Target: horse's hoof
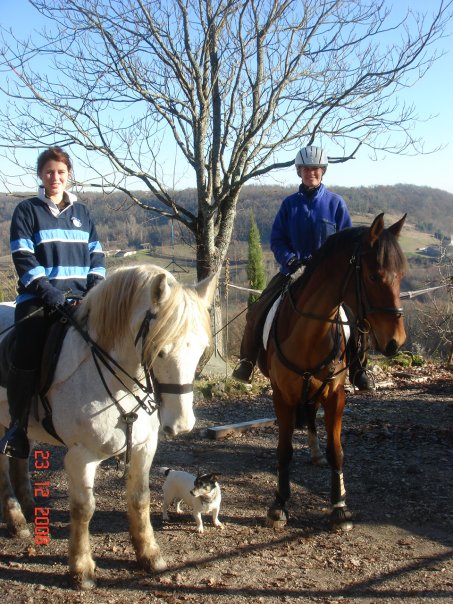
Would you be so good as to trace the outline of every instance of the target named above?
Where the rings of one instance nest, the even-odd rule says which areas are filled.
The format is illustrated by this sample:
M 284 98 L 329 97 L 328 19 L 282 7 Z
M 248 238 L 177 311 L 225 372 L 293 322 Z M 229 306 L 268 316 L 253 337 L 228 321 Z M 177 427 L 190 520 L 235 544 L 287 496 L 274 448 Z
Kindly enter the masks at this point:
M 319 467 L 328 467 L 329 464 L 328 463 L 327 459 L 322 455 L 319 456 L 311 458 L 311 463 Z
M 140 568 L 146 572 L 152 573 L 153 572 L 158 573 L 163 572 L 167 570 L 167 565 L 164 559 L 160 556 L 152 557 L 153 558 L 142 556 L 144 557 L 137 557 L 137 562 Z
M 266 519 L 266 526 L 270 528 L 274 528 L 276 529 L 283 528 L 286 526 L 288 519 L 288 513 L 286 509 L 282 507 L 272 506 L 268 511 Z
M 152 568 L 154 572 L 163 572 L 167 570 L 167 564 L 164 559 L 160 556 L 158 557 L 152 561 Z
M 5 522 L 9 536 L 15 539 L 28 539 L 31 534 L 30 530 L 27 525 L 27 522 L 19 503 L 15 498 L 10 498 L 3 507 L 3 521 Z
M 93 576 L 83 575 L 85 574 L 80 573 L 70 575 L 70 581 L 74 589 L 86 591 L 93 590 L 96 586 L 96 582 Z
M 344 532 L 352 530 L 353 526 L 352 519 L 352 514 L 346 508 L 342 507 L 343 508 L 335 508 L 332 512 L 330 518 L 330 527 L 332 531 L 342 531 Z
M 27 540 L 31 537 L 31 532 L 27 525 L 23 525 L 19 526 L 15 525 L 14 526 L 8 525 L 8 533 L 12 538 L 20 540 Z

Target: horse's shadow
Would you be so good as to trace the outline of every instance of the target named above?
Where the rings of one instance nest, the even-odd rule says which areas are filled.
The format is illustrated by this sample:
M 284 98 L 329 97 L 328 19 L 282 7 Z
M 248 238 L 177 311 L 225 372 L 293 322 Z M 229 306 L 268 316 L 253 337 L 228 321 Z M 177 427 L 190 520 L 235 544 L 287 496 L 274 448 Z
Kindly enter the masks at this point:
M 431 418 L 442 417 L 453 407 L 447 395 L 446 400 L 433 398 L 428 404 L 424 397 L 399 400 L 395 392 L 395 399 L 352 395 L 345 410 L 342 439 L 345 456 L 344 477 L 355 525 L 393 525 L 449 547 L 453 546 L 453 539 L 447 526 L 451 519 L 448 501 L 451 494 L 453 431 L 448 423 L 431 421 Z M 242 493 L 232 505 L 238 513 L 233 515 L 227 505 L 223 506 L 223 519 L 226 513 L 231 523 L 247 524 L 251 518 L 240 518 L 240 507 L 254 501 L 254 507 L 262 506 L 262 518 L 266 513 L 266 506 L 272 498 L 277 468 L 276 451 L 277 427 L 263 429 L 270 433 L 262 438 L 248 440 L 244 436 L 232 446 L 229 440 L 202 441 L 193 439 L 190 462 L 199 462 L 206 471 L 220 470 L 223 499 L 228 503 L 228 484 L 230 479 Z M 291 471 L 292 494 L 289 504 L 289 526 L 300 528 L 316 527 L 322 531 L 327 530 L 330 489 L 329 478 L 330 469 L 312 465 L 305 432 L 296 430 L 293 438 L 294 456 Z M 267 492 L 257 492 L 256 485 L 246 477 L 254 474 L 270 473 L 272 477 Z M 322 421 L 318 420 L 321 449 L 325 447 L 326 436 Z M 218 410 L 224 423 L 225 412 L 223 408 Z M 263 446 L 256 446 L 257 439 Z

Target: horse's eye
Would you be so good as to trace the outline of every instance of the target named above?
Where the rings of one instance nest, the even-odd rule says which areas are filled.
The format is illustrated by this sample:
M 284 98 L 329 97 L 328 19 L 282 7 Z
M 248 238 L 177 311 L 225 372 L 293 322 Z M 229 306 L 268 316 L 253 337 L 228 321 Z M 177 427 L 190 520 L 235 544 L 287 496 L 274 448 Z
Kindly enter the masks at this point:
M 379 273 L 371 273 L 369 276 L 370 281 L 375 282 L 375 283 L 379 281 Z
M 159 359 L 160 358 L 164 358 L 165 357 L 165 353 L 162 351 L 161 350 L 158 354 Z

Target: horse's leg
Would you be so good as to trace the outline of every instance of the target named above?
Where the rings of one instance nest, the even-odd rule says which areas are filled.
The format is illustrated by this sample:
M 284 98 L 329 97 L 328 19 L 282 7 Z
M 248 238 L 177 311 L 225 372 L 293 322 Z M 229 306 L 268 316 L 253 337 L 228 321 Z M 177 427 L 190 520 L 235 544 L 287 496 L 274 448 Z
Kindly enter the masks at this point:
M 278 444 L 277 449 L 278 471 L 278 489 L 276 493 L 275 501 L 269 509 L 267 514 L 266 525 L 273 527 L 280 527 L 286 524 L 288 517 L 288 513 L 286 509 L 286 503 L 290 497 L 290 466 L 293 455 L 293 450 L 292 439 L 295 423 L 295 412 L 286 405 L 281 394 L 275 387 L 273 393 L 274 406 L 276 414 L 278 427 Z
M 330 394 L 328 399 L 324 402 L 326 432 L 327 434 L 327 444 L 326 449 L 327 459 L 331 468 L 331 499 L 332 509 L 330 521 L 332 529 L 339 530 L 348 530 L 352 529 L 351 515 L 346 506 L 346 491 L 344 486 L 343 469 L 343 452 L 341 442 L 342 419 L 345 402 L 344 388 L 341 386 L 336 390 Z
M 95 499 L 93 493 L 94 482 L 99 460 L 93 460 L 88 451 L 82 447 L 76 446 L 69 450 L 65 457 L 65 466 L 68 476 L 71 520 L 69 544 L 69 572 L 71 580 L 77 588 L 90 589 L 95 586 L 95 564 L 92 558 L 89 540 L 89 524 L 95 509 Z
M 27 525 L 26 519 L 22 511 L 21 506 L 14 492 L 10 477 L 10 462 L 13 460 L 4 455 L 0 455 L 0 507 L 3 519 L 11 536 L 21 539 L 29 538 L 31 533 Z M 23 461 L 28 463 L 28 459 Z
M 32 521 L 34 516 L 35 502 L 30 479 L 29 466 L 29 460 L 25 459 L 11 458 L 9 470 L 12 486 L 16 496 L 19 501 L 22 510 L 27 520 Z
M 158 440 L 156 435 L 156 444 L 149 443 L 132 449 L 127 482 L 127 495 L 129 530 L 139 566 L 147 571 L 162 571 L 166 569 L 166 564 L 161 556 L 159 547 L 155 539 L 150 519 L 150 504 L 149 473 Z
M 327 460 L 320 448 L 316 424 L 316 416 L 317 410 L 315 405 L 310 405 L 306 415 L 308 438 L 308 444 L 310 451 L 311 460 L 312 464 L 320 466 L 327 466 L 328 464 Z

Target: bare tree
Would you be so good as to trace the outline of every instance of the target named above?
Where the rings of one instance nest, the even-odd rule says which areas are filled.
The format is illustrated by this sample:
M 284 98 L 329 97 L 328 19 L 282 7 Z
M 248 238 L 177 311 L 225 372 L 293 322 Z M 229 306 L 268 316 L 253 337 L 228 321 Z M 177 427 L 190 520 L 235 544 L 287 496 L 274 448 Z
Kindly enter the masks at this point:
M 397 91 L 416 82 L 437 58 L 435 44 L 443 36 L 453 2 L 440 0 L 429 18 L 409 13 L 397 22 L 383 1 L 333 0 L 79 0 L 29 0 L 48 21 L 48 29 L 25 40 L 18 40 L 12 31 L 3 30 L 0 57 L 2 73 L 1 90 L 10 99 L 0 107 L 1 148 L 4 154 L 20 165 L 21 151 L 56 144 L 70 147 L 76 159 L 91 170 L 90 185 L 122 191 L 137 204 L 181 222 L 194 234 L 197 246 L 197 270 L 199 279 L 220 268 L 228 250 L 241 187 L 253 179 L 292 164 L 298 146 L 326 141 L 339 152 L 331 161 L 352 160 L 362 146 L 372 153 L 384 150 L 396 153 L 422 150 L 422 142 L 413 137 L 414 107 L 399 104 Z M 196 211 L 178 202 L 177 183 L 170 174 L 188 170 L 195 176 L 198 202 Z M 169 149 L 174 145 L 175 164 L 168 166 Z M 151 201 L 144 202 L 139 189 L 152 192 Z

